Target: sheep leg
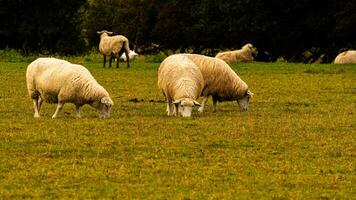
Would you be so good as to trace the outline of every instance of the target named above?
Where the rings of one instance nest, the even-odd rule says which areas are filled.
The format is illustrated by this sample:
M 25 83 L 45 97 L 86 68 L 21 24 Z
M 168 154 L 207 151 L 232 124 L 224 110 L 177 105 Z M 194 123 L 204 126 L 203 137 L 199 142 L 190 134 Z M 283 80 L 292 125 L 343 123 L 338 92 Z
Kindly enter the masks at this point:
M 208 100 L 208 96 L 204 96 L 204 98 L 201 104 L 201 105 L 198 110 L 199 112 L 203 112 L 204 111 L 204 107 Z
M 116 57 L 116 68 L 119 68 L 119 64 L 120 56 L 118 54 Z
M 33 99 L 34 109 L 35 111 L 34 116 L 35 118 L 39 118 L 40 117 L 39 113 L 38 104 L 38 99 Z
M 127 63 L 127 68 L 131 67 L 130 66 L 130 62 L 129 51 L 125 51 L 125 53 L 127 60 L 126 59 Z
M 39 113 L 43 102 L 43 100 L 40 96 L 38 99 L 38 111 Z
M 105 68 L 106 60 L 106 55 L 103 55 L 104 60 L 103 61 L 103 68 Z
M 213 95 L 213 112 L 216 112 L 216 108 L 217 100 Z
M 167 101 L 167 109 L 166 107 L 167 114 L 168 116 L 172 116 L 174 113 L 173 114 L 174 107 L 172 106 L 174 106 L 171 101 Z
M 61 110 L 64 104 L 65 103 L 59 102 L 58 102 L 56 111 L 55 112 L 52 117 L 52 118 L 56 118 L 58 114 Z
M 113 57 L 111 56 L 110 55 L 109 64 L 110 69 L 111 67 Z
M 174 104 L 174 105 L 173 109 L 174 107 L 173 112 L 173 116 L 178 116 L 178 104 Z
M 76 116 L 79 118 L 81 118 L 80 109 L 81 106 L 77 105 L 76 106 Z
M 171 116 L 172 115 L 172 111 L 171 113 L 172 109 L 171 111 L 171 105 L 168 101 L 167 103 L 167 106 L 166 111 L 168 116 Z

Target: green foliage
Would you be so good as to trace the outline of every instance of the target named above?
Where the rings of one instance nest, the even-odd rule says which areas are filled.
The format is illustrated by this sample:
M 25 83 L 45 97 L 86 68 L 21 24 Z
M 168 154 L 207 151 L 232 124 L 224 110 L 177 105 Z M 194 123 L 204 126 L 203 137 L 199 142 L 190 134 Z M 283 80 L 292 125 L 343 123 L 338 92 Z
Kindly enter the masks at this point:
M 21 51 L 20 50 L 10 49 L 0 49 L 0 59 L 1 61 L 12 62 L 30 62 L 35 59 L 35 55 L 25 56 L 23 56 Z
M 73 1 L 69 0 L 53 1 L 34 0 L 36 1 L 17 0 L 11 1 L 7 0 L 1 5 L 0 16 L 1 23 L 2 25 L 0 29 L 0 48 L 10 47 L 9 48 L 21 49 L 25 54 L 29 54 L 36 52 L 47 54 L 49 53 L 53 54 L 57 53 L 64 54 L 82 53 L 85 47 L 84 40 L 81 34 L 82 22 L 84 20 L 80 8 L 85 5 L 86 0 L 79 0 Z
M 5 50 L 0 50 L 0 58 L 2 61 L 15 62 L 13 61 L 19 62 L 23 61 L 23 57 L 19 51 L 18 50 L 10 49 L 3 49 Z
M 161 52 L 157 53 L 159 54 L 149 55 L 144 56 L 145 63 L 146 62 L 157 63 L 161 63 L 167 56 L 166 57 L 165 53 Z
M 164 99 L 157 87 L 157 63 L 134 62 L 130 69 L 102 68 L 101 63 L 88 63 L 79 60 L 89 69 L 97 80 L 107 89 L 115 103 L 110 119 L 99 119 L 97 111 L 86 105 L 82 111 L 82 118 L 76 119 L 74 105 L 65 105 L 57 120 L 50 119 L 56 105 L 43 104 L 40 119 L 34 119 L 32 102 L 28 96 L 25 83 L 25 71 L 28 63 L 18 63 L 0 62 L 0 113 L 0 199 L 21 199 L 25 198 L 48 199 L 60 198 L 67 199 L 270 199 L 353 199 L 355 186 L 355 138 L 356 96 L 355 83 L 356 69 L 354 65 L 309 65 L 285 63 L 269 63 L 235 64 L 231 67 L 247 82 L 255 95 L 251 100 L 249 112 L 239 112 L 235 102 L 218 103 L 217 112 L 213 113 L 210 99 L 205 112 L 201 114 L 194 109 L 193 117 L 189 119 L 166 116 Z
M 356 40 L 354 35 L 356 24 L 356 1 L 342 0 L 305 0 L 283 1 L 249 0 L 193 0 L 189 1 L 167 0 L 115 0 L 43 1 L 7 0 L 0 8 L 0 49 L 8 47 L 22 50 L 26 54 L 36 51 L 45 54 L 79 54 L 98 45 L 100 36 L 95 32 L 105 29 L 128 37 L 131 49 L 135 47 L 142 50 L 141 54 L 152 54 L 168 50 L 191 49 L 196 53 L 206 52 L 210 55 L 222 49 L 238 49 L 247 43 L 253 43 L 259 51 L 256 61 L 275 61 L 281 57 L 290 62 L 302 62 L 306 63 L 323 62 L 331 62 L 339 52 L 348 49 L 356 48 Z M 213 53 L 208 49 L 214 49 Z

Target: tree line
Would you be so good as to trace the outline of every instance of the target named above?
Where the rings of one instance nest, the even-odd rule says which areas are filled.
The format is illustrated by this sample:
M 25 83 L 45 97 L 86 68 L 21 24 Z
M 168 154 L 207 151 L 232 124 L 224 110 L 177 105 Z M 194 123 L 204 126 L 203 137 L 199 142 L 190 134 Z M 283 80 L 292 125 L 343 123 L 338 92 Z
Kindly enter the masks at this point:
M 171 50 L 175 51 L 200 53 L 208 55 L 213 55 L 221 50 L 238 49 L 246 43 L 251 43 L 258 48 L 259 53 L 257 59 L 263 61 L 273 61 L 280 57 L 293 62 L 313 62 L 319 59 L 324 62 L 330 62 L 340 51 L 356 47 L 356 1 L 344 0 L 228 0 L 190 0 L 184 1 L 172 0 L 30 0 L 0 0 L 0 48 L 8 48 L 21 49 L 24 54 L 35 52 L 46 54 L 80 54 L 98 46 L 99 36 L 96 31 L 105 29 L 128 37 L 131 43 L 143 53 L 153 53 L 157 51 Z

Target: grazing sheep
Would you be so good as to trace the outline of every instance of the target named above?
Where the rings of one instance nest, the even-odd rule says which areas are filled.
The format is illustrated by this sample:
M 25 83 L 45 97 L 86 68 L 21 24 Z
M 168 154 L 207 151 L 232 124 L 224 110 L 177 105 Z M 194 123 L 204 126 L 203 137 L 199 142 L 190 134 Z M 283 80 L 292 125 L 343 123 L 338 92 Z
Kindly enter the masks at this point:
M 124 36 L 120 35 L 110 36 L 109 35 L 113 34 L 113 32 L 109 32 L 105 30 L 96 32 L 100 35 L 99 51 L 103 54 L 104 59 L 103 66 L 104 68 L 105 66 L 106 60 L 106 56 L 110 56 L 109 67 L 111 67 L 112 59 L 117 57 L 116 62 L 116 68 L 120 67 L 119 66 L 119 58 L 125 51 L 126 57 L 129 57 L 129 52 L 130 52 L 128 39 Z M 130 59 L 127 59 L 127 68 L 131 67 L 130 66 L 129 63 Z
M 334 63 L 335 64 L 343 64 L 352 63 L 356 63 L 356 51 L 354 50 L 347 50 L 349 51 L 345 51 L 341 53 L 335 58 Z
M 196 100 L 200 97 L 204 84 L 203 77 L 199 69 L 194 62 L 184 55 L 173 55 L 166 58 L 160 65 L 158 72 L 158 86 L 161 90 L 167 101 L 167 112 L 168 116 L 180 114 L 184 117 L 191 117 L 192 107 L 195 105 L 201 106 Z
M 138 57 L 138 55 L 134 50 L 130 50 L 129 55 L 129 59 L 130 61 L 134 60 L 137 55 Z M 127 59 L 126 54 L 122 54 L 120 58 L 122 60 L 127 61 Z
M 204 89 L 201 95 L 205 97 L 199 110 L 202 113 L 209 96 L 212 96 L 213 102 L 213 112 L 217 111 L 216 110 L 216 105 L 217 101 L 231 101 L 236 100 L 238 104 L 242 111 L 246 111 L 248 109 L 248 105 L 250 97 L 254 94 L 248 89 L 248 85 L 230 68 L 230 66 L 223 61 L 219 59 L 201 55 L 193 54 L 186 54 L 186 56 L 192 60 L 200 69 L 204 79 L 205 83 Z
M 29 64 L 27 69 L 26 76 L 27 86 L 28 92 L 33 101 L 35 111 L 34 116 L 35 118 L 40 117 L 39 113 L 43 101 L 50 103 L 57 103 L 57 109 L 51 118 L 56 118 L 65 103 L 71 103 L 75 104 L 78 118 L 80 116 L 80 107 L 86 104 L 88 104 L 97 109 L 100 113 L 100 117 L 106 118 L 110 116 L 110 110 L 113 105 L 113 102 L 109 96 L 108 92 L 100 85 L 97 82 L 88 70 L 84 66 L 73 64 L 64 60 L 53 58 L 38 58 L 38 59 Z
M 257 55 L 257 49 L 251 44 L 246 44 L 239 50 L 229 51 L 218 53 L 215 57 L 223 60 L 226 62 L 251 62 L 254 60 L 253 55 Z

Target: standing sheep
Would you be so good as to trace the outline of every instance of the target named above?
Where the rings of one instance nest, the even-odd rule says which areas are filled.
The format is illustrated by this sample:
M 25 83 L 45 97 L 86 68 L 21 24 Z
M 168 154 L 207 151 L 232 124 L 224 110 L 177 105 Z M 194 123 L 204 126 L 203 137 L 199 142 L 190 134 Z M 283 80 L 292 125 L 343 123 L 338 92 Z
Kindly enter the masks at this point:
M 56 118 L 65 103 L 71 103 L 75 104 L 78 118 L 80 116 L 80 107 L 86 104 L 88 104 L 97 109 L 100 113 L 100 117 L 106 118 L 110 116 L 110 112 L 113 102 L 109 96 L 108 92 L 100 85 L 97 82 L 88 70 L 84 66 L 73 64 L 64 60 L 52 58 L 39 58 L 28 65 L 26 76 L 27 86 L 28 92 L 33 101 L 35 111 L 34 116 L 36 118 L 40 117 L 39 113 L 43 101 L 50 103 L 57 103 L 57 109 L 51 118 Z
M 239 50 L 229 51 L 218 53 L 215 57 L 223 60 L 226 62 L 251 62 L 254 60 L 253 55 L 256 55 L 257 53 L 257 49 L 251 44 L 246 44 Z
M 193 54 L 184 54 L 189 58 L 199 67 L 203 76 L 205 83 L 204 89 L 201 95 L 205 97 L 199 110 L 202 113 L 209 96 L 212 96 L 213 102 L 213 112 L 217 111 L 216 110 L 216 105 L 217 101 L 232 101 L 236 100 L 238 104 L 242 111 L 247 111 L 250 97 L 254 94 L 248 89 L 248 85 L 230 68 L 230 66 L 223 61 L 219 59 L 201 55 Z
M 199 98 L 201 93 L 204 86 L 204 82 L 203 77 L 199 69 L 194 62 L 184 55 L 173 55 L 166 58 L 160 65 L 158 72 L 158 86 L 163 93 L 167 101 L 167 112 L 168 116 L 174 115 L 176 116 L 178 112 L 184 117 L 191 117 L 192 107 L 196 105 L 200 106 L 200 104 L 195 100 Z
M 129 52 L 130 52 L 128 39 L 124 36 L 120 35 L 112 36 L 108 36 L 114 33 L 113 32 L 109 32 L 105 30 L 96 32 L 100 35 L 99 51 L 103 54 L 104 59 L 103 66 L 104 68 L 105 66 L 106 60 L 106 56 L 110 56 L 109 65 L 109 67 L 111 67 L 112 59 L 116 57 L 116 68 L 120 67 L 119 66 L 119 59 L 121 55 L 125 52 L 126 58 L 129 58 Z M 131 67 L 129 66 L 130 59 L 127 59 L 127 68 Z
M 356 51 L 354 50 L 347 50 L 349 51 L 345 51 L 341 53 L 335 58 L 334 63 L 335 64 L 343 64 L 352 63 L 356 63 Z

